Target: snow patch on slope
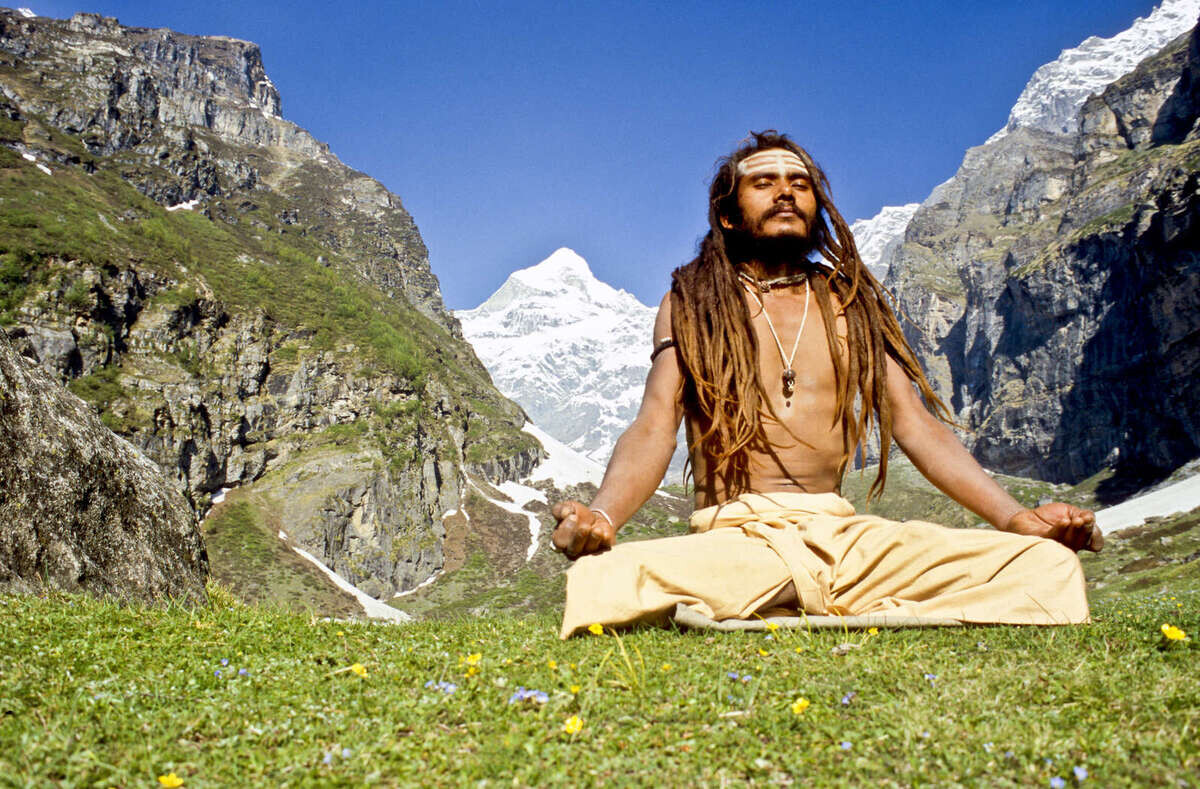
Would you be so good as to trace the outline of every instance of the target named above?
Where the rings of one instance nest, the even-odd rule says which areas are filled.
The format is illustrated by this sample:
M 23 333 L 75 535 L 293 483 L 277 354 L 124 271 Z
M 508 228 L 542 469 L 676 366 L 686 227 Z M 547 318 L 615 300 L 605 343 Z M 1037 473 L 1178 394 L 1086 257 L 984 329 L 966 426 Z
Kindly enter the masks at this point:
M 1169 515 L 1190 510 L 1200 506 L 1200 474 L 1188 479 L 1131 499 L 1114 506 L 1095 512 L 1096 522 L 1104 533 L 1142 524 L 1148 517 Z
M 345 579 L 314 556 L 297 546 L 291 545 L 292 549 L 298 554 L 316 566 L 340 588 L 354 596 L 363 607 L 369 617 L 399 622 L 411 621 L 412 617 L 407 613 L 380 601 L 363 592 Z
M 588 482 L 599 488 L 604 472 L 604 467 L 555 438 L 528 421 L 521 429 L 537 439 L 548 453 L 548 457 L 537 466 L 527 479 L 532 482 L 550 480 L 559 488 Z

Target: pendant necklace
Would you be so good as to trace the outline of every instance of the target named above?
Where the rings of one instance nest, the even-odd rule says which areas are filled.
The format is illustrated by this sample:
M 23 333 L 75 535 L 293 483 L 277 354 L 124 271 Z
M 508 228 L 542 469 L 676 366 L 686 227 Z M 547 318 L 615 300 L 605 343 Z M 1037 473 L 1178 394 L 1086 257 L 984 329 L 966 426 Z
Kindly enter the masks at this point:
M 790 356 L 785 356 L 783 346 L 762 300 L 752 287 L 746 289 L 758 304 L 777 346 L 781 360 L 785 368 L 782 374 L 783 395 L 787 398 L 791 398 L 795 388 L 795 372 L 792 366 L 807 319 L 809 307 L 811 290 L 806 281 L 805 286 L 805 302 L 803 316 Z M 752 278 L 739 274 L 745 281 Z M 790 399 L 784 404 L 790 408 Z M 764 288 L 763 293 L 768 292 Z

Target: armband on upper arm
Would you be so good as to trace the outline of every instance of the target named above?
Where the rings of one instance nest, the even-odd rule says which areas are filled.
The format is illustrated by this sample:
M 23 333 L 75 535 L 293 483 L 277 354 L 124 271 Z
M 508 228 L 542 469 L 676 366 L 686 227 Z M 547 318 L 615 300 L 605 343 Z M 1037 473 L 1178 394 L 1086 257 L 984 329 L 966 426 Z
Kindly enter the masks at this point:
M 677 345 L 674 339 L 670 337 L 664 337 L 664 338 L 657 340 L 651 353 L 650 358 L 652 364 L 659 354 L 669 348 Z

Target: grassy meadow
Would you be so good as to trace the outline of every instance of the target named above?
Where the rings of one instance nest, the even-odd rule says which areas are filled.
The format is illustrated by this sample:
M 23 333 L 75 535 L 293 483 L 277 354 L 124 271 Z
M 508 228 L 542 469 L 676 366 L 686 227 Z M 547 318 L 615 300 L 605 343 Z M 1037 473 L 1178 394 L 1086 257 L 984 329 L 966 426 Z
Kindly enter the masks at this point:
M 1200 585 L 1193 557 L 1163 551 L 1158 564 L 1128 571 L 1140 588 L 1110 584 L 1093 594 L 1093 626 L 1061 628 L 974 627 L 940 630 L 742 633 L 645 629 L 559 641 L 553 614 L 468 616 L 396 626 L 322 619 L 276 607 L 243 605 L 214 583 L 206 607 L 143 607 L 66 595 L 0 597 L 0 785 L 120 786 L 365 785 L 736 784 L 1061 786 L 1198 785 Z M 1148 539 L 1169 547 L 1195 532 L 1196 513 L 1186 529 L 1170 519 L 1112 541 L 1110 560 L 1096 572 L 1113 573 Z

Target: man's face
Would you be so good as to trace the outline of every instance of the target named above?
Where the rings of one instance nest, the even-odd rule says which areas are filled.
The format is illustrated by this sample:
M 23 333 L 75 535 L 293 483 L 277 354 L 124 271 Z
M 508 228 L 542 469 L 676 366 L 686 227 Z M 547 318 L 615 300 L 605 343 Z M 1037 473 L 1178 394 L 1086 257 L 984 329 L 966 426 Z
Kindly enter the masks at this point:
M 800 158 L 787 149 L 770 149 L 753 154 L 742 161 L 738 168 L 739 177 L 736 195 L 742 219 L 739 229 L 756 239 L 809 239 L 817 214 L 817 203 L 807 169 Z M 722 223 L 728 228 L 734 228 L 733 222 L 723 219 Z

